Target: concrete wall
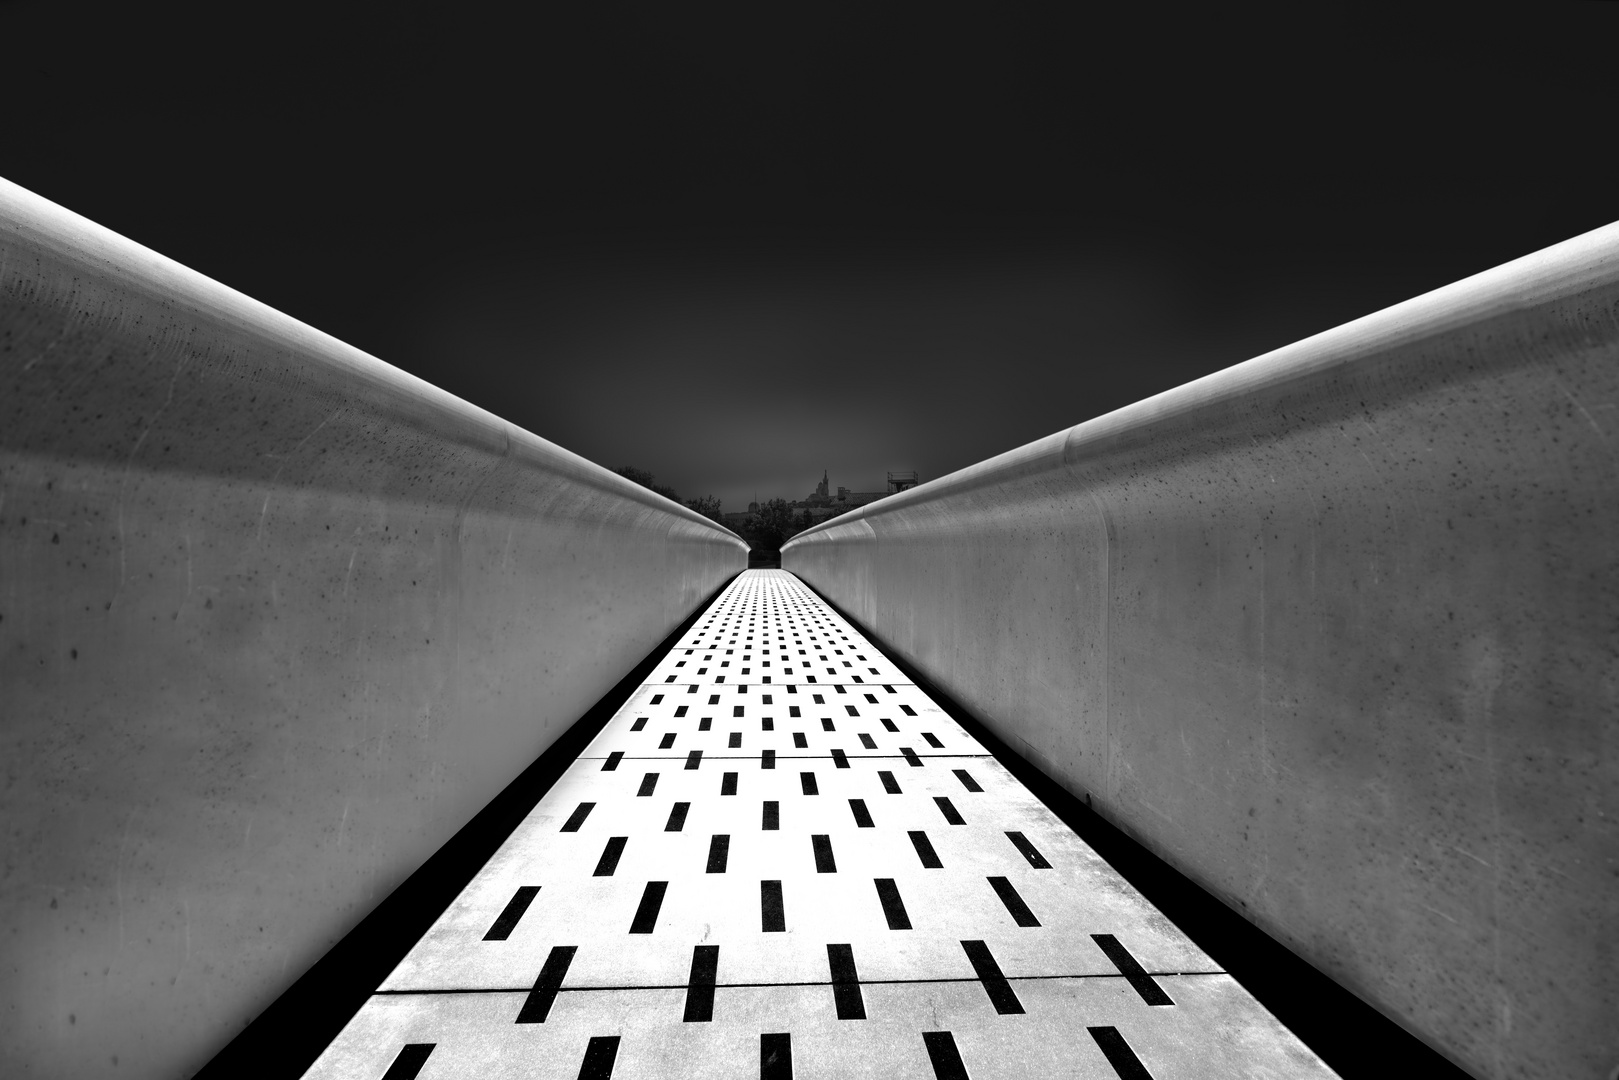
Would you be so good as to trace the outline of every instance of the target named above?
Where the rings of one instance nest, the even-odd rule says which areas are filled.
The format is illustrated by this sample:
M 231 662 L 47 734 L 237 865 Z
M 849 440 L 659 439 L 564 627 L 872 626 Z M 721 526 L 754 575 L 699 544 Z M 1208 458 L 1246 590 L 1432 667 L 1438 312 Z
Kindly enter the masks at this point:
M 994 458 L 803 533 L 784 548 L 784 564 L 862 621 L 1040 768 L 1291 948 L 1481 1077 L 1607 1078 L 1619 1059 L 1619 225 L 1611 226 Z
M 747 559 L 744 543 L 685 509 L 3 181 L 0 185 L 0 932 L 0 1074 L 9 1077 L 188 1076 L 508 782 Z

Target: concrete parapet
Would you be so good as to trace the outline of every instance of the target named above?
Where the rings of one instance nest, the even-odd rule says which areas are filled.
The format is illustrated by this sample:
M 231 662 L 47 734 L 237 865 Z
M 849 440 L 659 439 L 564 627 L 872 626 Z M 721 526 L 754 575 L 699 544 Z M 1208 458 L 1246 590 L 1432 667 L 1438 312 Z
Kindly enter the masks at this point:
M 1070 429 L 815 527 L 785 545 L 782 563 L 844 608 L 1048 774 L 1291 948 L 1480 1077 L 1607 1077 L 1619 1061 L 1619 392 L 1619 225 L 1607 227 Z
M 19 1077 L 183 1077 L 202 1064 L 547 746 L 728 577 L 746 566 L 747 545 L 693 512 L 8 183 L 0 180 L 0 823 L 0 1074 Z

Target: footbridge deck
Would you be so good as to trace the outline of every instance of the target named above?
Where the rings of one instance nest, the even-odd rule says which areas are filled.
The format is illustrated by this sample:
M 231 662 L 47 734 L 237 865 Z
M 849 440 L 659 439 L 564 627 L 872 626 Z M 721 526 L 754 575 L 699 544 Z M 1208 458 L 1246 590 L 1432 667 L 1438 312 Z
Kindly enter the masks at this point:
M 1147 902 L 876 648 L 789 572 L 747 570 L 721 594 L 328 1048 L 308 1077 L 802 1077 L 878 1074 L 897 1077 L 1033 1077 L 1333 1076 L 1330 1071 L 1217 964 Z

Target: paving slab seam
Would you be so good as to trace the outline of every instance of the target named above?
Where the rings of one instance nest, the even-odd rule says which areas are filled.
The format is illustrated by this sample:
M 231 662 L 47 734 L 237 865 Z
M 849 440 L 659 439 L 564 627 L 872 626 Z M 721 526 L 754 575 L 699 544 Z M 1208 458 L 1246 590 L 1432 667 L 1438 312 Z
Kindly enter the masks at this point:
M 463 994 L 525 994 L 533 990 L 531 985 L 514 987 L 485 987 L 376 990 L 377 995 L 420 996 Z M 690 983 L 682 983 L 560 986 L 558 993 L 607 991 L 666 990 L 686 990 Z M 1010 982 L 1025 981 L 1079 979 L 1108 979 L 1125 982 L 1128 976 L 1104 973 L 1063 973 L 1032 975 L 1005 975 Z M 712 984 L 718 988 L 806 987 L 835 985 L 831 979 L 775 982 L 716 982 Z M 860 979 L 861 985 L 901 985 L 931 983 L 969 983 L 978 981 L 975 976 L 899 979 Z M 1149 971 L 1144 974 L 1151 977 L 1225 976 L 1227 972 L 1215 969 L 1196 971 Z

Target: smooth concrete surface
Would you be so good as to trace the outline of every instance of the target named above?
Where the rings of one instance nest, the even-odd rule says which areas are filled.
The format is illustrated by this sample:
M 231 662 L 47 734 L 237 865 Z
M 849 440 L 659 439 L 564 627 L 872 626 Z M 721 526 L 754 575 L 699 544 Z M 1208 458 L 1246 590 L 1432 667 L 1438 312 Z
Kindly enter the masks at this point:
M 686 509 L 3 181 L 0 185 L 0 935 L 0 1076 L 182 1078 L 201 1065 L 747 561 L 744 543 Z
M 1603 1078 L 1619 1065 L 1619 364 L 1619 226 L 1610 226 L 857 510 L 800 535 L 783 548 L 784 562 L 1056 780 L 1311 962 L 1480 1077 Z
M 714 602 L 383 984 L 308 1072 L 310 1080 L 527 1077 L 938 1077 L 1136 1077 L 1123 1053 L 1158 1080 L 1211 1076 L 1327 1079 L 1335 1075 L 860 635 L 787 572 L 749 569 Z M 963 1071 L 941 1069 L 927 1042 L 946 1031 Z M 610 1068 L 587 1068 L 593 1041 L 614 1045 Z M 835 990 L 834 953 L 847 950 L 849 982 Z M 764 1065 L 770 1037 L 780 1047 L 775 1069 Z M 661 901 L 643 921 L 650 885 Z

